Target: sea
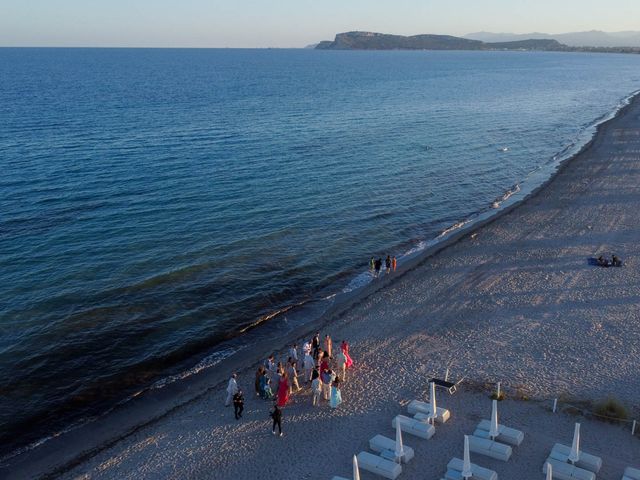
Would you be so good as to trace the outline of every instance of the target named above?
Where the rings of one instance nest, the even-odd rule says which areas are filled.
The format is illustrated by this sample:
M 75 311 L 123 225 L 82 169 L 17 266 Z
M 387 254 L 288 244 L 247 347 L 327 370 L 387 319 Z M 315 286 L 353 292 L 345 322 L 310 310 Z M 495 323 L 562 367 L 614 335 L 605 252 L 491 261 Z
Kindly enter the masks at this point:
M 399 265 L 459 229 L 499 211 L 551 176 L 559 163 L 589 142 L 599 122 L 611 117 L 640 86 L 640 55 L 535 52 L 242 50 L 230 49 L 58 49 L 0 48 L 0 453 L 5 455 L 94 417 L 142 392 L 186 379 L 259 342 L 315 319 L 344 296 L 376 280 L 368 269 L 369 259 L 396 255 Z

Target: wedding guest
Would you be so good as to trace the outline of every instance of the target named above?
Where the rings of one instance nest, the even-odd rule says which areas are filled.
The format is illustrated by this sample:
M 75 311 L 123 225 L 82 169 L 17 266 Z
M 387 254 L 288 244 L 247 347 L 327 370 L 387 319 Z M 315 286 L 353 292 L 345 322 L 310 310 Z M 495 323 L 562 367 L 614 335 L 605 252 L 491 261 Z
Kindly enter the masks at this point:
M 325 337 L 324 342 L 324 351 L 328 354 L 329 358 L 332 358 L 332 341 L 331 337 L 327 334 Z
M 306 385 L 309 382 L 311 378 L 311 374 L 314 368 L 315 364 L 314 360 L 313 359 L 310 354 L 305 354 L 303 361 L 304 377 L 304 381 Z
M 244 397 L 242 392 L 243 391 L 239 389 L 233 398 L 234 412 L 234 414 L 237 421 L 242 415 L 243 410 L 244 406 Z
M 339 387 L 340 383 L 340 378 L 336 377 L 332 384 L 331 389 L 330 407 L 337 408 L 342 402 L 341 392 Z
M 276 426 L 278 426 L 279 434 L 279 436 L 283 437 L 282 426 L 282 412 L 278 406 L 279 405 L 274 405 L 274 409 L 270 414 L 270 415 L 273 420 L 272 432 L 275 436 L 276 433 L 275 428 L 276 430 Z
M 319 405 L 321 393 L 322 393 L 322 382 L 318 370 L 314 368 L 312 375 L 311 389 L 312 391 L 312 405 L 314 406 Z
M 237 393 L 238 389 L 237 383 L 236 380 L 236 375 L 234 372 L 229 380 L 228 385 L 226 391 L 227 395 L 226 397 L 225 406 L 230 406 L 233 399 L 233 396 Z

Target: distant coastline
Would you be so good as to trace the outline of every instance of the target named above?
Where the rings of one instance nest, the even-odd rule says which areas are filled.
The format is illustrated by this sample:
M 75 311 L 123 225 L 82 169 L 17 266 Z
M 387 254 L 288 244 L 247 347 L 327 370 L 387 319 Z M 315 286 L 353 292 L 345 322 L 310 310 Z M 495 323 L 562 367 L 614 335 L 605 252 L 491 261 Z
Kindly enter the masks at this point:
M 569 52 L 616 53 L 640 53 L 640 47 L 593 47 L 589 46 L 579 47 L 565 45 L 554 39 L 532 39 L 498 42 L 487 42 L 465 38 L 446 35 L 423 34 L 412 36 L 405 36 L 371 32 L 353 31 L 336 34 L 334 41 L 321 41 L 314 48 L 320 50 L 460 50 L 483 51 L 499 51 L 503 50 L 518 51 L 546 51 Z

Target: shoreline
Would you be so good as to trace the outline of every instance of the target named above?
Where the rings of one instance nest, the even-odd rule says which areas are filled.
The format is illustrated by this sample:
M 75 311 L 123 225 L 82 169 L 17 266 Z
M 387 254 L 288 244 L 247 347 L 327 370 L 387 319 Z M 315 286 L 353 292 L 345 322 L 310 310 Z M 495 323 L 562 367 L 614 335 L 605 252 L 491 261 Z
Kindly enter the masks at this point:
M 418 270 L 435 257 L 476 233 L 481 234 L 488 227 L 518 209 L 534 201 L 572 165 L 583 156 L 607 134 L 608 126 L 631 110 L 640 107 L 640 98 L 637 91 L 627 105 L 621 108 L 614 117 L 598 125 L 594 137 L 575 154 L 560 162 L 555 171 L 547 180 L 502 209 L 463 228 L 455 231 L 445 239 L 421 252 L 402 264 L 394 275 L 386 276 L 348 294 L 338 303 L 329 308 L 321 317 L 277 338 L 266 340 L 252 347 L 251 352 L 240 352 L 223 361 L 208 371 L 196 374 L 184 381 L 174 382 L 155 392 L 148 391 L 97 420 L 54 438 L 31 450 L 9 459 L 6 464 L 0 466 L 0 473 L 6 468 L 10 478 L 23 478 L 19 472 L 28 472 L 27 476 L 54 476 L 69 470 L 133 434 L 169 416 L 177 410 L 199 401 L 215 390 L 220 390 L 220 385 L 226 380 L 229 371 L 249 372 L 260 361 L 274 351 L 280 351 L 285 345 L 302 338 L 306 338 L 319 328 L 338 323 L 348 314 L 373 297 L 377 292 L 392 290 L 395 284 Z M 87 441 L 87 436 L 91 436 L 92 444 Z

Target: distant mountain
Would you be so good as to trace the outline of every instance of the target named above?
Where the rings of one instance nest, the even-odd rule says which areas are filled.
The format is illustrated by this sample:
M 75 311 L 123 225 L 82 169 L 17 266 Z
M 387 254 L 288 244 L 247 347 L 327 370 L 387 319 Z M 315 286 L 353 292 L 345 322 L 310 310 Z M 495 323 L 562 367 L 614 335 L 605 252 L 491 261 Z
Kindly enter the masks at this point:
M 552 39 L 569 46 L 574 47 L 640 47 L 640 32 L 635 31 L 615 32 L 606 32 L 594 30 L 594 31 L 554 34 L 549 34 L 537 32 L 524 34 L 478 32 L 465 35 L 464 38 L 486 42 L 508 42 L 532 39 Z
M 333 41 L 322 41 L 315 48 L 320 49 L 343 50 L 426 50 L 482 50 L 484 46 L 483 42 L 445 35 L 426 35 L 405 36 L 368 32 L 352 31 L 354 32 L 338 33 Z
M 480 41 L 445 35 L 432 35 L 428 34 L 411 36 L 405 36 L 356 31 L 337 34 L 334 40 L 321 42 L 314 48 L 328 50 L 542 50 L 561 51 L 568 48 L 555 40 L 549 39 L 531 39 L 508 42 L 487 43 Z

